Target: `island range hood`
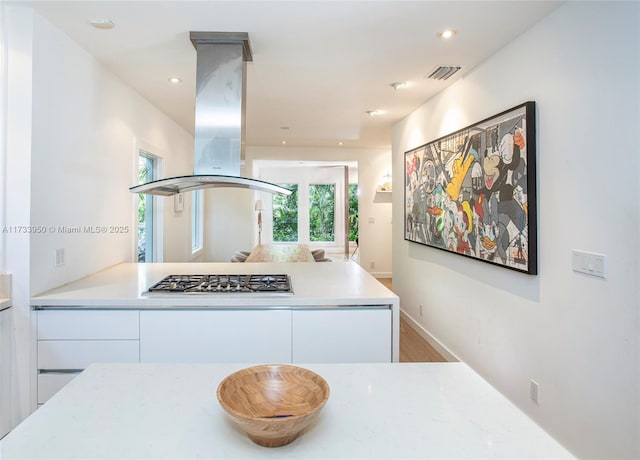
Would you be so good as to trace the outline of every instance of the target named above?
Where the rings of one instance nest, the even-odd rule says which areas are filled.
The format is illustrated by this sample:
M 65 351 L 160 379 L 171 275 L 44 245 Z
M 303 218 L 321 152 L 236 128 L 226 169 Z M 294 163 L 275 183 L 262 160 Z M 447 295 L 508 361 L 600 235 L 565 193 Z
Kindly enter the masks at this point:
M 289 195 L 291 191 L 272 183 L 240 176 L 240 168 L 243 155 L 245 131 L 245 78 L 246 62 L 253 60 L 247 33 L 212 32 L 190 32 L 190 39 L 196 49 L 197 57 L 194 162 L 194 174 L 158 180 L 129 188 L 131 192 L 167 196 L 203 188 L 224 187 L 246 188 L 265 192 Z

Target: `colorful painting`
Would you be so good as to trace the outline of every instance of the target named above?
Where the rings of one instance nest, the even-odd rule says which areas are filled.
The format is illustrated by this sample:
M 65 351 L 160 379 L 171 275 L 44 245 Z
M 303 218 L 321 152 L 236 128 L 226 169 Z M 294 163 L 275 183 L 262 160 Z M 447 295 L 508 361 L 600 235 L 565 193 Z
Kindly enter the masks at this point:
M 405 239 L 533 275 L 537 274 L 536 191 L 535 162 L 536 154 L 535 139 L 535 102 L 528 102 L 405 153 Z

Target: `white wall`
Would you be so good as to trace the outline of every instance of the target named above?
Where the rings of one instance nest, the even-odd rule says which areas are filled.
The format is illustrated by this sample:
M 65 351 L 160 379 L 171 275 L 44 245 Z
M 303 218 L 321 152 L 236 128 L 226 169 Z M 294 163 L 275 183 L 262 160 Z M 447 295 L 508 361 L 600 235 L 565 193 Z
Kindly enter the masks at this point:
M 579 457 L 598 458 L 639 458 L 639 278 L 638 266 L 640 222 L 638 202 L 640 169 L 636 136 L 640 125 L 639 3 L 568 2 L 393 128 L 393 157 L 396 191 L 403 182 L 405 151 L 528 100 L 537 101 L 539 276 L 530 276 L 405 241 L 399 225 L 393 235 L 394 290 L 400 294 L 402 309 L 435 339 L 476 370 Z M 571 271 L 571 249 L 607 254 L 607 279 L 601 280 Z M 394 193 L 394 221 L 403 222 L 403 195 Z M 540 402 L 536 405 L 529 397 L 530 378 L 540 383 Z M 425 306 L 422 318 L 417 311 L 420 303 Z
M 250 250 L 258 243 L 254 239 L 254 235 L 257 225 L 254 221 L 255 217 L 254 205 L 255 201 L 254 191 L 246 189 L 224 188 L 205 189 L 204 218 L 204 253 L 198 262 L 229 262 L 231 256 L 238 250 Z
M 30 57 L 32 53 L 33 16 L 30 10 L 19 8 L 6 8 L 0 3 L 7 28 L 3 31 L 6 39 L 7 65 L 1 79 L 5 82 L 7 91 L 6 109 L 6 165 L 4 181 L 5 201 L 4 206 L 5 226 L 30 226 L 30 169 L 32 98 L 32 63 Z M 15 345 L 11 348 L 17 352 L 17 344 L 23 344 L 22 351 L 11 357 L 12 381 L 11 389 L 12 393 L 12 426 L 16 425 L 30 411 L 29 388 L 30 355 L 28 346 L 30 337 L 29 282 L 30 278 L 29 267 L 30 248 L 28 235 L 18 233 L 4 234 L 5 252 L 3 258 L 5 265 L 4 269 L 13 275 L 11 290 L 13 305 L 11 312 L 13 316 Z
M 6 270 L 13 274 L 15 338 L 18 390 L 18 418 L 26 416 L 32 406 L 29 375 L 32 368 L 30 344 L 31 325 L 29 296 L 123 261 L 133 261 L 135 196 L 127 190 L 136 182 L 134 146 L 141 140 L 165 152 L 164 171 L 165 176 L 187 174 L 192 171 L 192 136 L 177 125 L 117 78 L 78 45 L 28 8 L 7 7 L 6 12 L 8 61 L 7 142 L 6 226 L 43 226 L 45 233 L 6 235 Z M 172 196 L 165 207 L 164 244 L 165 260 L 188 260 L 190 243 L 190 205 L 185 202 L 185 212 L 175 214 Z M 56 228 L 60 226 L 129 226 L 129 232 L 120 234 L 60 233 Z M 59 248 L 66 248 L 65 266 L 55 268 L 55 250 Z M 178 245 L 172 244 L 169 238 L 179 241 Z
M 376 194 L 376 188 L 380 183 L 385 174 L 389 173 L 391 166 L 391 153 L 384 149 L 315 148 L 275 147 L 247 147 L 247 171 L 251 171 L 255 160 L 298 161 L 358 161 L 359 205 L 359 227 L 360 265 L 375 276 L 384 277 L 390 277 L 392 270 L 391 242 L 392 228 L 392 216 L 391 211 L 392 205 L 387 195 Z M 370 218 L 375 221 L 369 224 Z
M 123 261 L 133 261 L 132 242 L 135 237 L 133 204 L 136 197 L 127 190 L 137 179 L 135 172 L 135 146 L 141 139 L 145 145 L 157 146 L 154 153 L 163 155 L 163 175 L 167 177 L 192 173 L 192 136 L 172 121 L 108 71 L 87 52 L 45 20 L 35 15 L 33 59 L 33 122 L 31 224 L 46 226 L 82 226 L 129 227 L 128 233 L 87 234 L 48 233 L 31 237 L 31 292 L 37 293 Z M 177 214 L 173 212 L 173 198 L 159 198 L 165 201 L 164 252 L 167 260 L 189 260 L 190 226 L 189 211 Z M 67 261 L 63 267 L 54 268 L 55 250 L 64 247 Z

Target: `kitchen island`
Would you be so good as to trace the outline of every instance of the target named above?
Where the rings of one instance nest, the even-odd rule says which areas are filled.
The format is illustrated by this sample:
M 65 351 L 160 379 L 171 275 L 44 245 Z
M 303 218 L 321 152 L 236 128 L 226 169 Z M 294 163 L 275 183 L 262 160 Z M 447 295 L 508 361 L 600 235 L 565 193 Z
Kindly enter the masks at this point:
M 35 307 L 118 308 L 131 308 L 148 309 L 185 307 L 200 308 L 238 308 L 259 306 L 292 308 L 327 306 L 332 307 L 362 305 L 398 304 L 398 297 L 390 291 L 352 260 L 330 264 L 278 263 L 169 263 L 146 264 L 123 263 L 33 297 L 30 304 Z M 176 274 L 211 274 L 254 274 L 285 273 L 291 277 L 294 295 L 286 297 L 271 297 L 267 295 L 253 295 L 217 294 L 210 296 L 146 296 L 142 294 L 152 285 L 167 275 Z
M 36 319 L 34 343 L 36 354 L 34 402 L 42 404 L 89 365 L 98 362 L 139 363 L 261 363 L 337 362 L 348 363 L 376 362 L 383 363 L 398 361 L 399 339 L 399 298 L 354 262 L 336 262 L 331 264 L 302 263 L 122 264 L 33 297 L 31 303 Z M 224 292 L 146 295 L 146 291 L 165 276 L 188 274 L 287 274 L 290 278 L 293 294 Z
M 97 364 L 90 367 L 0 442 L 2 459 L 100 458 L 105 459 L 222 459 L 226 458 L 259 459 L 386 459 L 465 458 L 470 459 L 573 458 L 565 449 L 464 363 L 395 363 L 390 364 L 309 364 L 304 366 L 323 376 L 330 386 L 331 396 L 316 420 L 291 444 L 277 448 L 267 448 L 256 445 L 229 420 L 216 399 L 216 388 L 225 376 L 245 366 L 237 364 L 130 364 Z

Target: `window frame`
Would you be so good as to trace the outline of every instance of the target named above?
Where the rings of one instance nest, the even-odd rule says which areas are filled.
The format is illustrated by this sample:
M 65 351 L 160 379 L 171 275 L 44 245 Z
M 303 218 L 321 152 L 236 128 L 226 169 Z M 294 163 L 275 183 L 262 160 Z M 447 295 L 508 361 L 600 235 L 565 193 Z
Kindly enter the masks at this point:
M 190 259 L 193 260 L 201 256 L 204 251 L 204 190 L 193 190 L 191 198 L 192 201 L 191 206 L 191 254 Z
M 155 162 L 153 174 L 155 179 L 159 179 L 163 178 L 164 159 L 166 156 L 160 148 L 140 138 L 135 137 L 132 153 L 132 183 L 139 184 L 139 162 L 140 154 L 153 158 Z M 148 195 L 151 199 L 154 208 L 152 253 L 153 255 L 153 262 L 163 263 L 164 255 L 164 200 L 155 195 Z M 138 263 L 138 214 L 139 194 L 131 194 L 132 198 L 132 224 L 131 228 L 136 230 L 131 232 L 131 260 Z

